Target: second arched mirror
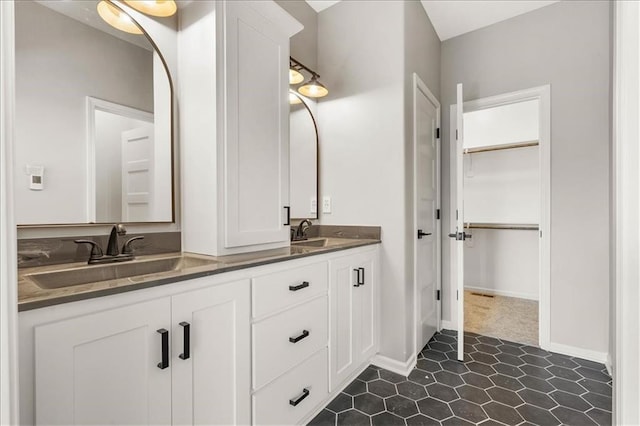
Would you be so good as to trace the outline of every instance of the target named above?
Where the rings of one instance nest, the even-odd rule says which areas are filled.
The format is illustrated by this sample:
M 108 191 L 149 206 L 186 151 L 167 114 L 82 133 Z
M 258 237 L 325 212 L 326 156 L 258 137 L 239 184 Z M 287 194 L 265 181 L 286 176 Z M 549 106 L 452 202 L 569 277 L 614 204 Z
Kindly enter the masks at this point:
M 318 219 L 317 201 L 318 197 L 318 151 L 319 143 L 316 120 L 313 113 L 315 104 L 292 90 L 290 96 L 290 191 L 291 217 L 295 219 Z

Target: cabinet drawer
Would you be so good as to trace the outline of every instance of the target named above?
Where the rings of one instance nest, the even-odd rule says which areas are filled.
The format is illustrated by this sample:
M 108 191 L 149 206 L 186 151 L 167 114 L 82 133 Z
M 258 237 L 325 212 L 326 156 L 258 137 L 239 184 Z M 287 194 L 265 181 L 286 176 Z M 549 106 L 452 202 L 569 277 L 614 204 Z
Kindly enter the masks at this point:
M 253 325 L 253 382 L 255 390 L 285 372 L 328 344 L 328 321 L 327 317 L 328 305 L 328 297 L 322 297 L 269 318 Z
M 314 296 L 327 292 L 328 284 L 328 266 L 327 262 L 323 262 L 258 277 L 252 278 L 252 308 L 253 318 L 258 317 L 308 299 Z
M 287 425 L 298 424 L 317 406 L 328 396 L 328 384 L 327 349 L 325 348 L 304 363 L 293 369 L 263 389 L 253 395 L 253 423 L 257 425 L 272 424 Z

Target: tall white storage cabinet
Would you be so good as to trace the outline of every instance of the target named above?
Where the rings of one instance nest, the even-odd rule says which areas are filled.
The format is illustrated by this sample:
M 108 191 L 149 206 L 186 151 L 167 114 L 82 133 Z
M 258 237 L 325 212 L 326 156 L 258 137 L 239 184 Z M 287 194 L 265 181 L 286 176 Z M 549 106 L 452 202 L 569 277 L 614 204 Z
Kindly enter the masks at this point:
M 289 57 L 289 38 L 302 29 L 302 25 L 271 0 L 257 1 L 194 1 L 181 11 L 179 40 L 180 72 L 179 102 L 180 106 L 183 246 L 186 251 L 215 255 L 221 255 L 286 246 L 289 240 L 289 126 L 288 79 Z

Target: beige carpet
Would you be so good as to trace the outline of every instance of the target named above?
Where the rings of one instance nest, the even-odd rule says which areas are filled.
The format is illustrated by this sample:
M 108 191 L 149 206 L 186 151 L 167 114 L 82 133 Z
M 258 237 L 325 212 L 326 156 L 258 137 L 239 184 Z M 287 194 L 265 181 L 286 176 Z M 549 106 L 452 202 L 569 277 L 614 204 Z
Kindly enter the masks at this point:
M 538 346 L 538 301 L 510 297 L 498 296 L 487 297 L 476 292 L 465 291 L 464 309 L 465 313 L 464 330 L 479 334 L 498 338 L 518 343 Z

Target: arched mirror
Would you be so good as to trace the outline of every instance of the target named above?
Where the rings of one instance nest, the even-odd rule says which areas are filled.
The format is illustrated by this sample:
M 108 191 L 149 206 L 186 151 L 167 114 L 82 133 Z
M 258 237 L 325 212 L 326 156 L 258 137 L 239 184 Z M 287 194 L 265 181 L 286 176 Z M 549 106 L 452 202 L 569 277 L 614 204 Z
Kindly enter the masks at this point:
M 16 220 L 19 225 L 79 224 L 127 222 L 173 222 L 173 169 L 172 82 L 164 59 L 144 29 L 114 3 L 94 1 L 39 1 L 25 0 L 15 2 L 16 117 L 14 155 L 15 160 L 14 189 Z M 120 20 L 132 23 L 134 34 L 114 28 L 99 16 L 98 7 L 105 7 Z
M 317 201 L 318 197 L 318 138 L 317 125 L 312 110 L 315 106 L 312 102 L 295 92 L 290 90 L 290 190 L 291 218 L 296 219 L 318 219 Z

